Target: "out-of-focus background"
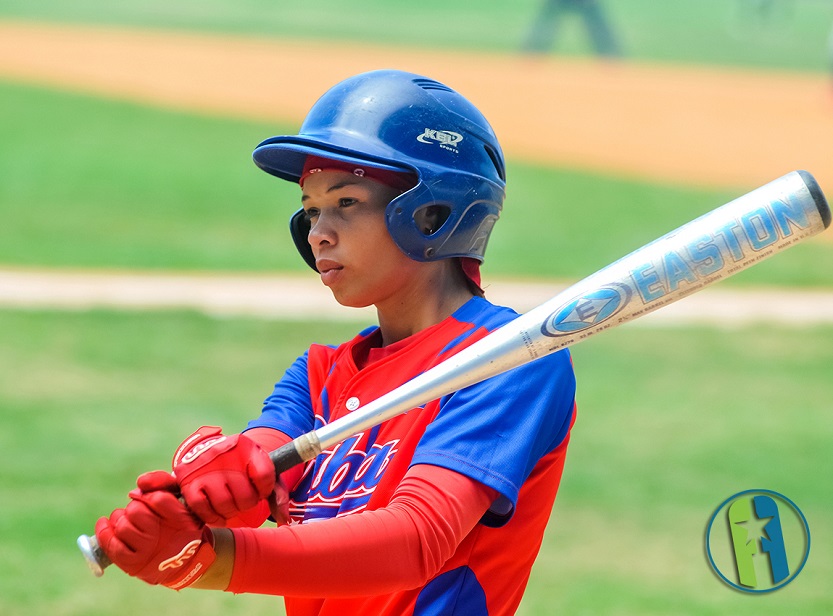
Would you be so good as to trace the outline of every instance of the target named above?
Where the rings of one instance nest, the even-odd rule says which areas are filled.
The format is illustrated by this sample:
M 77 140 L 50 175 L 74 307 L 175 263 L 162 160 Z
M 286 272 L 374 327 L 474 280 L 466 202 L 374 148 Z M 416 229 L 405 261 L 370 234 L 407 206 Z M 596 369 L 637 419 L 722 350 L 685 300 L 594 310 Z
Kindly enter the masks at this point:
M 315 279 L 299 259 L 285 229 L 298 201 L 297 189 L 255 169 L 249 153 L 264 137 L 296 131 L 306 110 L 326 88 L 353 73 L 387 67 L 414 70 L 446 82 L 468 96 L 492 120 L 508 159 L 508 198 L 489 247 L 483 278 L 517 308 L 528 309 L 521 287 L 549 294 L 720 204 L 795 169 L 806 169 L 833 196 L 833 51 L 833 3 L 823 0 L 617 0 L 565 3 L 525 0 L 386 2 L 216 0 L 119 3 L 94 0 L 0 3 L 0 548 L 0 612 L 5 616 L 177 613 L 280 614 L 280 599 L 151 588 L 114 570 L 98 581 L 86 569 L 74 543 L 102 515 L 123 504 L 137 474 L 167 465 L 179 440 L 204 423 L 241 430 L 291 361 L 312 342 L 340 342 L 371 321 L 373 314 L 339 309 L 304 286 Z M 562 488 L 520 614 L 830 614 L 833 528 L 829 451 L 833 438 L 833 325 L 823 309 L 800 321 L 793 311 L 828 301 L 833 283 L 833 232 L 829 231 L 720 284 L 723 302 L 705 318 L 662 320 L 662 312 L 574 347 L 579 410 Z M 709 516 L 726 497 L 745 489 L 771 489 L 790 497 L 807 517 L 813 541 L 807 566 L 792 584 L 774 593 L 754 597 L 728 589 L 709 569 L 703 543 Z M 233 296 L 206 307 L 213 288 Z M 292 294 L 295 310 L 270 310 Z

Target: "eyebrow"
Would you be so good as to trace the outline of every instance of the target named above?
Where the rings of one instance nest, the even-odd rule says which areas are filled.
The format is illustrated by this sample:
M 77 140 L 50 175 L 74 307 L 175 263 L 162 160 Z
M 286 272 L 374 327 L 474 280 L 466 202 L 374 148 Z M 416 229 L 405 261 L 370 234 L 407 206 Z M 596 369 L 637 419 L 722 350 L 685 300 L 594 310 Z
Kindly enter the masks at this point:
M 329 187 L 325 192 L 328 193 L 341 189 L 347 186 L 357 185 L 360 183 L 351 179 L 346 179 Z M 304 194 L 301 198 L 301 202 L 303 203 L 309 199 L 309 195 Z

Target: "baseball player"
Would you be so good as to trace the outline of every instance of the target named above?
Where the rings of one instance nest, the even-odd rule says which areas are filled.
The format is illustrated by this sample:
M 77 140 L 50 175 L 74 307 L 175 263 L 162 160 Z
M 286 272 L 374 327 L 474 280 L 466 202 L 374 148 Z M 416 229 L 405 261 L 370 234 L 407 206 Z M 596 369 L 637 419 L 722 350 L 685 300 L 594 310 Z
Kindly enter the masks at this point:
M 288 368 L 256 417 L 241 434 L 223 434 L 219 428 L 202 427 L 183 442 L 174 455 L 173 470 L 142 474 L 127 506 L 98 521 L 95 533 L 106 555 L 128 574 L 176 589 L 192 587 L 284 596 L 288 615 L 513 614 L 519 605 L 549 518 L 562 473 L 575 407 L 575 382 L 569 353 L 563 350 L 434 401 L 349 438 L 277 479 L 266 452 L 357 409 L 460 351 L 518 315 L 485 299 L 479 270 L 491 231 L 501 211 L 505 192 L 504 159 L 493 131 L 481 113 L 459 93 L 432 79 L 394 69 L 360 74 L 333 86 L 312 108 L 297 135 L 272 137 L 254 149 L 254 162 L 266 172 L 299 185 L 302 207 L 291 216 L 289 229 L 300 254 L 342 305 L 352 307 L 375 306 L 379 322 L 338 346 L 313 345 Z

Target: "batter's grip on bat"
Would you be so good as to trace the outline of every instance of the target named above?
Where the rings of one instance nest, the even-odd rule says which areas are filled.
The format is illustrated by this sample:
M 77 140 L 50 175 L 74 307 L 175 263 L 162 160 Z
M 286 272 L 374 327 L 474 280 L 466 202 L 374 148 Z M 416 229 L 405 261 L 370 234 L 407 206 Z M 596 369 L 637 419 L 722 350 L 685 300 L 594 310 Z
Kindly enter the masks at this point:
M 320 444 L 316 435 L 313 433 L 302 436 L 269 453 L 270 458 L 275 466 L 276 476 L 297 465 L 314 458 L 321 451 Z M 96 577 L 100 577 L 104 574 L 104 570 L 112 563 L 100 547 L 96 536 L 80 535 L 77 540 L 77 545 L 92 572 Z

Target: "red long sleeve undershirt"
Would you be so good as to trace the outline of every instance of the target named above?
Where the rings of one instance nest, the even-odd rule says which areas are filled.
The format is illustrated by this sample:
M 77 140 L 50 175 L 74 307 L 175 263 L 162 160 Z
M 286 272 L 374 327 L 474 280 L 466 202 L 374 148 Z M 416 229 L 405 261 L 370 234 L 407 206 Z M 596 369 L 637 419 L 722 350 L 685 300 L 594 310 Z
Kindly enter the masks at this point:
M 454 553 L 460 543 L 475 526 L 498 495 L 493 489 L 451 470 L 428 465 L 417 465 L 410 469 L 397 489 L 390 503 L 384 508 L 308 524 L 296 524 L 272 528 L 233 528 L 235 544 L 234 568 L 228 591 L 239 593 L 245 592 L 300 597 L 343 597 L 377 595 L 421 586 L 433 577 Z
M 244 434 L 259 445 L 268 452 L 273 451 L 288 443 L 294 439 L 280 431 L 273 429 L 260 427 L 247 430 Z M 303 465 L 300 464 L 281 474 L 281 479 L 286 486 L 293 486 L 302 476 L 304 469 Z

